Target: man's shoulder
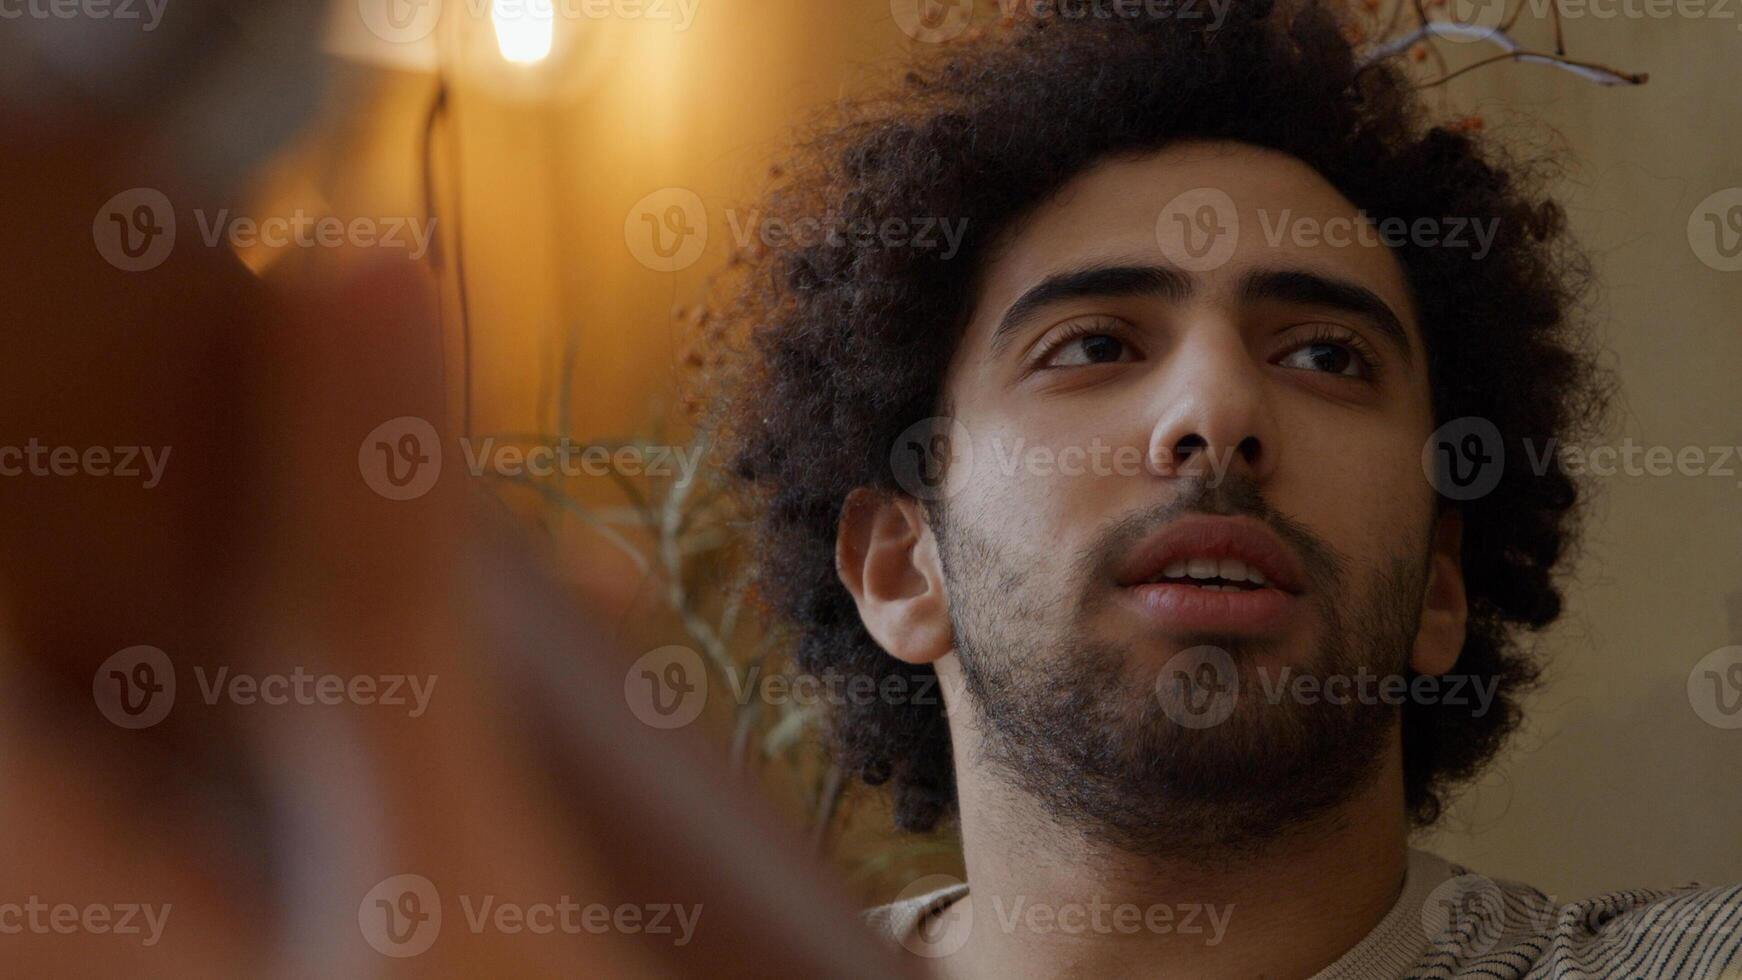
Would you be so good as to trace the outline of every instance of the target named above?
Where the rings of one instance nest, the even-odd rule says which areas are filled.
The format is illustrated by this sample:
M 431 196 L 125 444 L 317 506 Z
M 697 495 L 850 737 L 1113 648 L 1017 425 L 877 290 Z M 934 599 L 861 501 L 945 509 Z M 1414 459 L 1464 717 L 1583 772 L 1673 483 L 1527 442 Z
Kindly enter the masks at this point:
M 1442 888 L 1464 891 L 1452 899 L 1470 911 L 1470 927 L 1441 930 L 1424 957 L 1417 977 L 1481 975 L 1540 980 L 1563 977 L 1616 978 L 1697 978 L 1701 980 L 1742 980 L 1742 884 L 1714 887 L 1695 884 L 1667 890 L 1629 889 L 1561 903 L 1528 886 L 1513 882 L 1493 881 L 1466 873 L 1448 881 Z
M 1473 977 L 1537 980 L 1575 977 L 1583 980 L 1685 978 L 1692 980 L 1742 980 L 1742 885 L 1620 890 L 1562 904 L 1527 884 L 1484 877 L 1449 862 L 1440 862 L 1436 874 L 1415 893 L 1418 906 L 1403 897 L 1393 915 L 1420 916 L 1420 959 L 1407 976 L 1414 980 Z M 936 955 L 959 943 L 958 923 L 938 914 L 968 894 L 967 884 L 955 880 L 863 911 L 863 920 L 879 937 L 924 955 Z M 1414 929 L 1414 925 L 1392 923 L 1392 928 Z

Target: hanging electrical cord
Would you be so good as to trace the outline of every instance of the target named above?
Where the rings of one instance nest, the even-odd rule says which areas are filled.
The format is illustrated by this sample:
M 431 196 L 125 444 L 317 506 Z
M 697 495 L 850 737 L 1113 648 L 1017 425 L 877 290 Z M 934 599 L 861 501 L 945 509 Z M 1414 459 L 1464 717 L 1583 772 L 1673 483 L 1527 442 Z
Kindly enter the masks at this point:
M 452 268 L 458 302 L 457 317 L 461 334 L 460 354 L 461 436 L 469 438 L 472 427 L 472 345 L 461 213 L 463 209 L 463 184 L 458 147 L 458 130 L 451 111 L 450 89 L 446 70 L 438 67 L 436 89 L 425 119 L 421 138 L 422 186 L 426 216 L 436 230 L 429 253 L 432 267 L 439 278 L 447 264 L 440 231 L 438 196 L 435 177 L 436 131 L 441 122 L 447 123 L 448 160 L 453 204 L 449 224 L 452 229 L 453 251 Z M 441 289 L 438 284 L 438 313 L 443 324 L 447 322 Z M 452 389 L 452 385 L 444 383 L 444 394 Z

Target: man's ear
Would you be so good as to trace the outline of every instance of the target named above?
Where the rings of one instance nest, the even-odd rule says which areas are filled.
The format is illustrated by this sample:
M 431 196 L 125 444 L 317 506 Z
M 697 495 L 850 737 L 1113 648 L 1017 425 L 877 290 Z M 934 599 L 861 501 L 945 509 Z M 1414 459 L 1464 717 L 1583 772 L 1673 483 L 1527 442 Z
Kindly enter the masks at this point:
M 1462 519 L 1458 510 L 1448 508 L 1441 511 L 1435 522 L 1427 583 L 1423 595 L 1420 622 L 1411 658 L 1411 666 L 1418 674 L 1437 676 L 1447 673 L 1456 663 L 1466 638 L 1467 600 L 1461 563 Z
M 883 649 L 900 660 L 914 664 L 930 663 L 948 653 L 954 643 L 937 541 L 918 503 L 908 496 L 859 488 L 848 496 L 837 528 L 836 559 L 837 574 L 856 602 L 862 623 Z

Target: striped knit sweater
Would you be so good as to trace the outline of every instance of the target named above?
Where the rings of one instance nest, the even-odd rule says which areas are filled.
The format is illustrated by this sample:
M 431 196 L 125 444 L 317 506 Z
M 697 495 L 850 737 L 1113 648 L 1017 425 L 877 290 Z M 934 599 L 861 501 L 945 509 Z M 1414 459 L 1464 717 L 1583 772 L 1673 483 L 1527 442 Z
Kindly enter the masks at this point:
M 1634 980 L 1664 978 L 1696 980 L 1742 980 L 1742 885 L 1706 889 L 1695 883 L 1671 890 L 1625 890 L 1564 904 L 1529 886 L 1483 877 L 1429 853 L 1411 849 L 1403 892 L 1391 910 L 1363 940 L 1310 980 L 1350 980 L 1474 978 L 1485 980 Z M 938 955 L 939 947 L 927 949 L 918 927 L 967 893 L 967 885 L 961 884 L 867 911 L 865 921 L 885 937 L 923 955 Z

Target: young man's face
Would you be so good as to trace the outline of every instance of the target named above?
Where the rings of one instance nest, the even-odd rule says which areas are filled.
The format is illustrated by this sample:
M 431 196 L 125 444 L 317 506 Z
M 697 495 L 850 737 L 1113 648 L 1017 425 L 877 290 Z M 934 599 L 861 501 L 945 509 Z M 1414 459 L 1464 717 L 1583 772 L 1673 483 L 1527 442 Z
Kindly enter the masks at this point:
M 953 647 L 975 708 L 982 756 L 1064 819 L 1130 847 L 1157 850 L 1247 842 L 1347 798 L 1373 774 L 1390 744 L 1397 710 L 1382 703 L 1332 704 L 1271 693 L 1293 675 L 1443 673 L 1455 659 L 1464 624 L 1454 522 L 1438 520 L 1420 454 L 1433 426 L 1424 346 L 1401 265 L 1383 244 L 1350 231 L 1367 220 L 1311 168 L 1285 155 L 1236 144 L 1197 143 L 1103 164 L 1072 182 L 1024 222 L 986 266 L 972 317 L 945 380 L 945 404 L 973 448 L 953 462 L 947 497 L 931 504 Z

